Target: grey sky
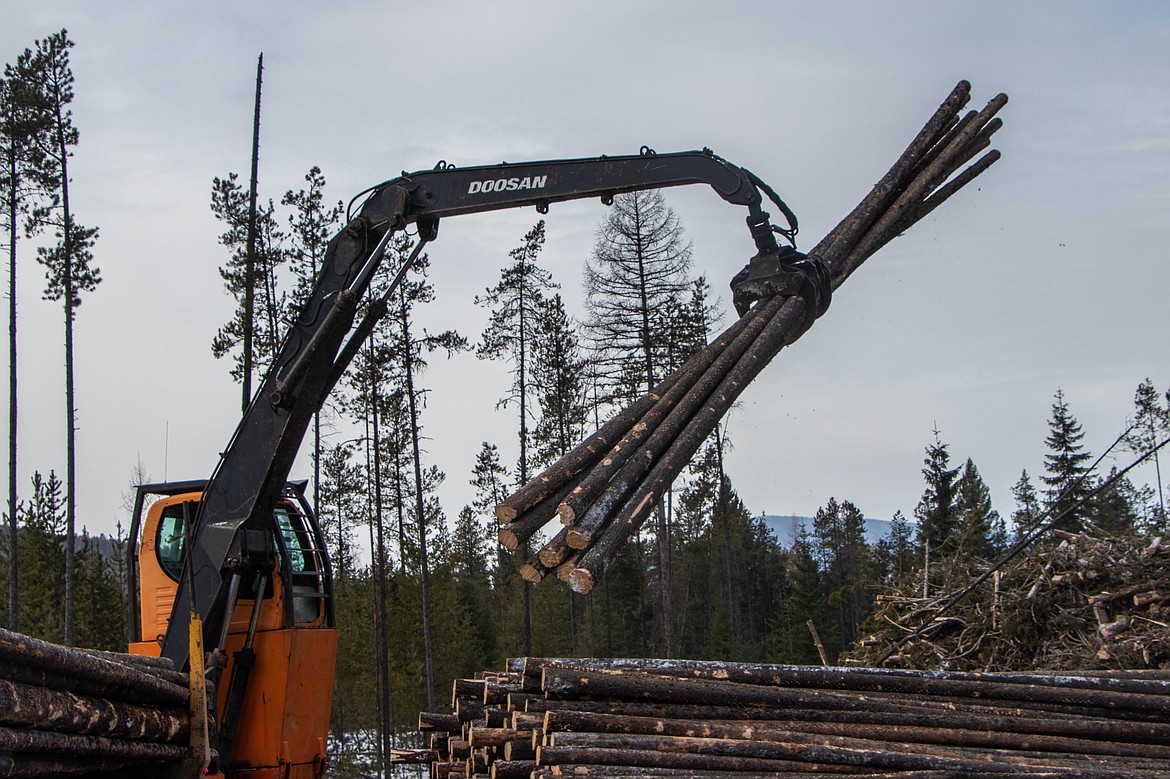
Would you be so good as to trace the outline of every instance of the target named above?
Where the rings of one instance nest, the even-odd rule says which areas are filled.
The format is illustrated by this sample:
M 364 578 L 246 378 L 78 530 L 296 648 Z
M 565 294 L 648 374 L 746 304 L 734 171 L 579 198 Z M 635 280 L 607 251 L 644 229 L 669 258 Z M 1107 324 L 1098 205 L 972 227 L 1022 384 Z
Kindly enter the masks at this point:
M 209 351 L 210 338 L 232 311 L 216 270 L 225 258 L 208 205 L 212 177 L 248 170 L 255 56 L 265 55 L 261 193 L 276 200 L 317 163 L 328 177 L 328 197 L 345 200 L 371 184 L 443 159 L 460 165 L 635 152 L 643 143 L 665 152 L 708 146 L 770 182 L 799 214 L 806 248 L 845 215 L 887 168 L 957 80 L 970 79 L 978 106 L 1001 90 L 1011 97 L 996 144 L 1005 157 L 972 187 L 874 257 L 837 295 L 830 313 L 751 385 L 730 420 L 732 480 L 752 512 L 811 514 L 831 496 L 852 500 L 870 517 L 911 512 L 923 488 L 918 469 L 935 424 L 957 460 L 974 457 L 1005 515 L 1021 468 L 1039 474 L 1052 395 L 1061 386 L 1096 455 L 1121 431 L 1137 384 L 1149 375 L 1162 391 L 1170 384 L 1167 248 L 1170 243 L 1170 7 L 1162 3 L 525 2 L 331 3 L 29 2 L 6 0 L 0 47 L 5 62 L 63 26 L 76 42 L 74 119 L 82 135 L 72 169 L 78 218 L 102 229 L 95 253 L 105 281 L 78 313 L 79 519 L 93 532 L 111 532 L 138 458 L 154 480 L 208 476 L 238 420 L 239 391 Z M 514 459 L 513 412 L 494 410 L 508 383 L 508 366 L 465 357 L 432 360 L 426 418 L 430 460 L 448 474 L 441 496 L 451 518 L 470 497 L 467 478 L 481 440 L 495 441 Z M 65 469 L 60 310 L 40 298 L 43 275 L 26 243 L 21 254 L 21 491 L 34 469 Z M 492 282 L 538 214 L 522 211 L 448 220 L 429 253 L 437 298 L 427 321 L 477 337 L 487 317 L 471 300 Z M 667 193 L 694 243 L 697 267 L 720 292 L 753 251 L 740 212 L 708 191 L 690 187 Z M 588 201 L 552 207 L 543 259 L 580 313 L 579 279 L 604 207 Z

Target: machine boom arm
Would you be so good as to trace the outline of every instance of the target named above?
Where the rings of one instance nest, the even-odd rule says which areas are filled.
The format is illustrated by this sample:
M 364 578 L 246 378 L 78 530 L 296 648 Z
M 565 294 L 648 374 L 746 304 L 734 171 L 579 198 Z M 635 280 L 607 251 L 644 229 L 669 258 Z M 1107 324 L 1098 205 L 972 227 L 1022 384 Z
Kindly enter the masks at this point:
M 249 406 L 206 489 L 187 551 L 187 574 L 181 580 L 161 652 L 181 666 L 188 660 L 187 616 L 192 608 L 200 613 L 212 648 L 232 610 L 227 583 L 235 574 L 246 576 L 263 569 L 268 548 L 258 540 L 271 531 L 273 510 L 309 424 L 355 351 L 342 345 L 352 328 L 359 303 L 367 294 L 390 235 L 412 223 L 418 225 L 421 246 L 436 235 L 439 218 L 532 205 L 543 213 L 554 202 L 598 196 L 608 204 L 616 194 L 696 183 L 708 184 L 727 202 L 748 207 L 747 223 L 759 253 L 751 261 L 777 254 L 776 231 L 790 237 L 796 233 L 796 217 L 757 177 L 705 150 L 658 155 L 644 148 L 638 155 L 456 168 L 441 164 L 433 170 L 406 174 L 373 188 L 357 214 L 331 242 L 314 289 L 286 337 L 272 367 Z M 782 210 L 791 229 L 774 229 L 762 207 L 761 189 Z

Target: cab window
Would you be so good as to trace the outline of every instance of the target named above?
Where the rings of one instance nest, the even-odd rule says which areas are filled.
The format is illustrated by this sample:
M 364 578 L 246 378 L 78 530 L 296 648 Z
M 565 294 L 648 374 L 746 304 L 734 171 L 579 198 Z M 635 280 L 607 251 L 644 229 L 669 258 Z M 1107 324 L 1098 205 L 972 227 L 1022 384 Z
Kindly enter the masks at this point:
M 186 522 L 184 515 L 184 504 L 175 504 L 164 508 L 158 525 L 155 545 L 157 558 L 161 567 L 170 578 L 178 581 L 181 576 L 187 531 Z

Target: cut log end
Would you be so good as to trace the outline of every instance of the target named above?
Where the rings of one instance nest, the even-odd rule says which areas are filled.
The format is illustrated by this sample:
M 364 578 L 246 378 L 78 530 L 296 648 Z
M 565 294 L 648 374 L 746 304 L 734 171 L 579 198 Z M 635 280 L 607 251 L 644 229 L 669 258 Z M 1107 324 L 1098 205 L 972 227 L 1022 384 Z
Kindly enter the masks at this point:
M 594 580 L 592 574 L 587 569 L 581 568 L 574 568 L 569 575 L 569 584 L 572 590 L 580 594 L 588 594 L 594 588 Z
M 565 558 L 569 552 L 568 548 L 558 545 L 550 545 L 541 549 L 538 554 L 541 563 L 551 569 L 559 565 Z
M 500 522 L 506 524 L 514 522 L 518 515 L 518 511 L 514 508 L 505 504 L 498 504 L 495 509 L 495 515 Z
M 580 550 L 588 548 L 592 539 L 592 534 L 576 529 L 571 529 L 568 534 L 566 540 L 569 547 L 573 549 Z
M 576 520 L 576 515 L 573 509 L 569 505 L 562 503 L 557 508 L 557 514 L 560 520 L 563 525 L 570 525 Z
M 570 582 L 570 576 L 575 569 L 576 559 L 573 558 L 556 567 L 556 577 L 567 584 Z
M 520 568 L 520 574 L 523 580 L 531 583 L 536 584 L 542 581 L 546 574 L 548 569 L 533 564 L 530 562 L 523 564 Z
M 517 535 L 514 531 L 507 528 L 502 528 L 498 533 L 498 538 L 500 542 L 507 550 L 512 551 L 516 549 L 520 543 Z

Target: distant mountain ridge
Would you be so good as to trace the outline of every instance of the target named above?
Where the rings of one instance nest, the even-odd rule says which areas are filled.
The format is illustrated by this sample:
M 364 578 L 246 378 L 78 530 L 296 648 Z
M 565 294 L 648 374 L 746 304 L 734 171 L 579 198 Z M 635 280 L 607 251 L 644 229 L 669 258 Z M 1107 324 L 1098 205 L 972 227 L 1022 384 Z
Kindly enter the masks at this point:
M 778 516 L 768 515 L 757 517 L 762 520 L 781 545 L 785 547 L 791 546 L 797 534 L 799 527 L 803 524 L 807 532 L 811 533 L 813 526 L 813 518 L 795 515 Z M 867 543 L 873 544 L 881 539 L 890 535 L 892 526 L 891 520 L 865 518 L 865 535 Z

